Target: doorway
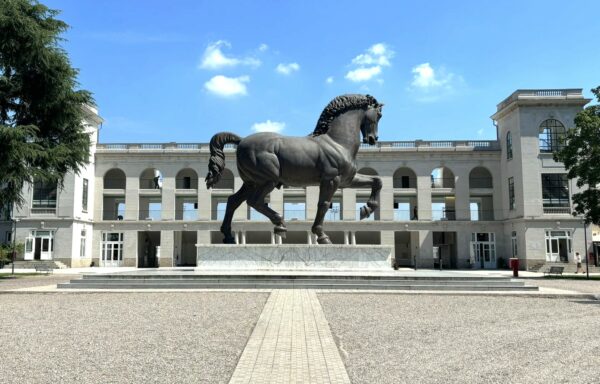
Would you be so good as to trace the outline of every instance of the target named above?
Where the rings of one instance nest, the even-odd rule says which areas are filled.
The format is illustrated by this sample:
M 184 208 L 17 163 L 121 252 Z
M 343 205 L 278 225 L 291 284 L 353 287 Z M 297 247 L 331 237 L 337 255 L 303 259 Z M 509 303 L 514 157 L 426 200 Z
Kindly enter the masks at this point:
M 496 269 L 497 265 L 495 243 L 495 233 L 472 233 L 470 262 L 474 269 Z
M 176 266 L 196 266 L 197 262 L 196 253 L 197 231 L 174 231 L 174 257 Z
M 138 234 L 138 268 L 158 268 L 160 255 L 160 231 L 140 231 Z
M 52 258 L 54 239 L 54 232 L 45 230 L 44 231 L 32 230 L 26 239 L 25 248 L 24 260 L 51 260 Z
M 434 268 L 439 268 L 441 263 L 443 268 L 457 269 L 457 255 L 456 232 L 433 232 L 433 243 L 434 255 L 431 256 L 434 258 Z
M 554 231 L 550 230 L 545 231 L 546 249 L 546 261 L 568 263 L 569 257 L 571 253 L 571 236 L 570 231 L 558 230 Z

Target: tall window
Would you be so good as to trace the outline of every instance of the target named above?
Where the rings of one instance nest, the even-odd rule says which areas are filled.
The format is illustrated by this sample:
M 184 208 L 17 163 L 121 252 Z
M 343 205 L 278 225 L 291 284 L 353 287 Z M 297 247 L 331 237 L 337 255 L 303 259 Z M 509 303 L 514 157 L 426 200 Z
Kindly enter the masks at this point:
M 85 212 L 87 212 L 88 206 L 88 179 L 84 178 L 83 181 L 82 200 L 82 210 Z
M 569 213 L 569 191 L 567 175 L 565 174 L 542 174 L 542 194 L 544 213 Z
M 510 130 L 509 132 L 508 130 L 506 137 L 506 143 L 507 155 L 507 159 L 509 160 L 513 158 L 512 137 Z
M 57 200 L 57 186 L 56 182 L 36 181 L 34 184 L 32 207 L 34 209 L 55 209 Z
M 516 231 L 512 231 L 511 244 L 512 242 L 512 257 L 518 257 L 518 248 L 517 237 L 517 233 Z
M 539 142 L 540 152 L 549 153 L 555 152 L 560 150 L 564 146 L 564 142 L 563 142 L 566 131 L 564 125 L 559 121 L 555 119 L 550 119 L 543 121 L 539 128 Z
M 80 239 L 80 258 L 85 258 L 86 254 L 86 230 L 82 230 L 81 232 Z
M 514 211 L 515 207 L 515 196 L 514 183 L 514 179 L 515 178 L 512 177 L 508 178 L 508 182 L 509 202 L 509 209 Z

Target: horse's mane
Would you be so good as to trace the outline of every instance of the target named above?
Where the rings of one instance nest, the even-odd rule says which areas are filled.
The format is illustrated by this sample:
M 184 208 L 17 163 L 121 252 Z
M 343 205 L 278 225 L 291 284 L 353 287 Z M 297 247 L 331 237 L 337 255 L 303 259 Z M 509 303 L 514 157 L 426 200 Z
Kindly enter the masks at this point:
M 346 94 L 334 98 L 323 110 L 318 120 L 315 128 L 311 136 L 318 136 L 327 132 L 329 128 L 329 124 L 338 116 L 350 110 L 357 109 L 365 109 L 371 106 L 376 108 L 379 104 L 375 98 L 371 95 L 353 94 Z

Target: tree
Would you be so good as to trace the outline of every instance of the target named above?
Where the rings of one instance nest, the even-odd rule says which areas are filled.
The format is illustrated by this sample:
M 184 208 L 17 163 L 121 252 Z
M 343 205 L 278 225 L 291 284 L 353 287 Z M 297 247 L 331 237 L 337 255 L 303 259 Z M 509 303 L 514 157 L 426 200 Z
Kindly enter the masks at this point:
M 600 104 L 587 107 L 575 116 L 575 128 L 568 131 L 565 137 L 565 144 L 563 148 L 554 154 L 554 159 L 563 163 L 567 171 L 568 178 L 577 180 L 576 185 L 580 188 L 587 186 L 582 192 L 573 195 L 574 210 L 573 215 L 583 215 L 587 224 L 592 223 L 600 225 L 600 108 Z M 600 102 L 600 86 L 591 90 Z
M 59 45 L 62 40 L 60 36 L 69 26 L 55 17 L 60 11 L 49 9 L 35 0 L 0 0 L 0 207 L 8 207 L 14 204 L 21 205 L 24 201 L 21 191 L 24 184 L 39 180 L 61 184 L 64 177 L 69 171 L 76 172 L 89 161 L 90 136 L 84 131 L 82 123 L 84 115 L 83 105 L 93 103 L 91 93 L 85 90 L 78 90 L 77 76 L 78 71 L 72 67 L 66 53 Z

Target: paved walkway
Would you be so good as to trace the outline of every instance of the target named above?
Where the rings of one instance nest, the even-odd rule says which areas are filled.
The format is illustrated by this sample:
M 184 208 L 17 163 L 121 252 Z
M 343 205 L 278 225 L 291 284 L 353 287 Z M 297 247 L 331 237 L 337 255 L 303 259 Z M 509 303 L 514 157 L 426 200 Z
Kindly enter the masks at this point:
M 269 298 L 232 376 L 230 384 L 252 383 L 351 383 L 332 336 L 330 329 L 314 290 L 274 290 Z

